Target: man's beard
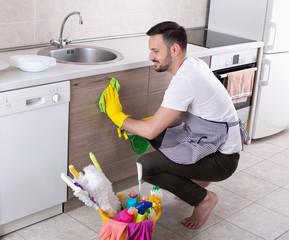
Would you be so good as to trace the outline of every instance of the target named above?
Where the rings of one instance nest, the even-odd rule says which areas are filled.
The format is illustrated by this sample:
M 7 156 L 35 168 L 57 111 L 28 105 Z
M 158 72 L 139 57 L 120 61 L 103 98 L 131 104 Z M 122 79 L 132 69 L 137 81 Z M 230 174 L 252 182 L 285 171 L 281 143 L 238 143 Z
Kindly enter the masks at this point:
M 155 66 L 155 71 L 158 72 L 164 72 L 168 70 L 172 63 L 172 58 L 170 54 L 171 53 L 168 53 L 165 59 L 165 65 L 160 65 L 159 67 Z M 152 61 L 155 62 L 160 63 L 159 61 L 155 60 Z
M 170 65 L 168 64 L 164 65 L 165 66 L 161 65 L 158 67 L 155 66 L 155 71 L 158 72 L 163 72 L 167 71 Z

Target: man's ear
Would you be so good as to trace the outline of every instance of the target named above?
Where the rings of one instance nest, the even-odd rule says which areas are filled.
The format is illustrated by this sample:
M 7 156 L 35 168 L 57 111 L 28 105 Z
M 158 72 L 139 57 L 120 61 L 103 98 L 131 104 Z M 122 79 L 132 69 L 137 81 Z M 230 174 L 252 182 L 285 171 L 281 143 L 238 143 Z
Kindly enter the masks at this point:
M 178 56 L 180 52 L 180 48 L 179 44 L 175 43 L 171 46 L 171 50 L 170 48 L 171 51 L 171 55 L 174 56 Z

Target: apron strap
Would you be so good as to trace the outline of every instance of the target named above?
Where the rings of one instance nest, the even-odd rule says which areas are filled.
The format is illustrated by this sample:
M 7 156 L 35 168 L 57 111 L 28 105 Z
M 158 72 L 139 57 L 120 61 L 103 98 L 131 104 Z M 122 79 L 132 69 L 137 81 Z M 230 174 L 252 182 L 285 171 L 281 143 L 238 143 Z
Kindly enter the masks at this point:
M 241 120 L 239 119 L 240 120 L 230 123 L 228 123 L 228 126 L 231 127 L 238 125 L 240 126 L 240 131 L 242 142 L 242 151 L 243 149 L 243 143 L 246 141 L 250 140 L 250 138 L 249 134 Z
M 250 140 L 250 138 L 249 134 L 244 125 L 241 121 L 240 119 L 239 121 L 240 129 L 243 142 L 246 141 Z

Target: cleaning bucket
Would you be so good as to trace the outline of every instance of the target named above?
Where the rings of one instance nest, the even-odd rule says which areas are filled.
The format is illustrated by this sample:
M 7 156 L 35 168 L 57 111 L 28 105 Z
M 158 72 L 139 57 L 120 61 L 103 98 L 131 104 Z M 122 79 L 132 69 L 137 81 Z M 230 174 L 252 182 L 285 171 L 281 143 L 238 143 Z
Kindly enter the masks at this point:
M 103 226 L 110 218 L 106 215 L 105 211 L 104 213 L 101 209 L 98 209 L 99 213 L 101 215 L 103 222 Z M 155 230 L 155 226 L 157 221 L 161 214 L 161 210 L 159 210 L 158 214 L 156 216 L 153 220 L 154 224 L 154 228 Z M 120 239 L 121 240 L 126 240 L 127 230 L 125 230 L 122 235 Z M 126 194 L 120 194 L 118 195 L 117 195 L 120 200 L 122 196 Z M 126 224 L 126 225 L 128 224 L 124 223 L 122 224 Z

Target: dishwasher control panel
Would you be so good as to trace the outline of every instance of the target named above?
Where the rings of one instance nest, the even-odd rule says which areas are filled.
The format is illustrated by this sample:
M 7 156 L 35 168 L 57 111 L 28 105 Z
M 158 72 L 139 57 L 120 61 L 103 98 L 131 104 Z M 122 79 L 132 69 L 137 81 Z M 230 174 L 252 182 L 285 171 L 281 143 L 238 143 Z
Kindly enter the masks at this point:
M 22 112 L 36 109 L 56 105 L 54 104 L 59 104 L 66 103 L 70 101 L 70 84 L 69 80 L 64 82 L 54 83 L 50 84 L 32 87 L 8 91 L 0 93 L 0 116 Z

